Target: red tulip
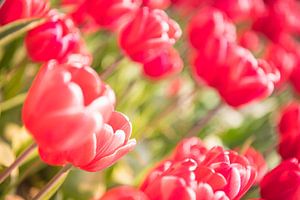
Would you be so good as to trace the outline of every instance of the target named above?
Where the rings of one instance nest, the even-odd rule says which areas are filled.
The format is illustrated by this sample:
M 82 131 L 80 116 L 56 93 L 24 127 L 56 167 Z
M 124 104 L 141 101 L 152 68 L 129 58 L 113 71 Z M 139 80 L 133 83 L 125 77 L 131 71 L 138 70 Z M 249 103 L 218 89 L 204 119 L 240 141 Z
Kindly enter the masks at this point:
M 277 43 L 280 38 L 280 35 L 284 33 L 291 33 L 295 32 L 299 33 L 300 31 L 299 13 L 300 5 L 297 1 L 293 0 L 287 0 L 285 1 L 274 1 L 268 8 L 268 12 L 267 12 L 261 17 L 257 19 L 253 25 L 254 30 L 255 30 L 259 31 L 263 33 L 273 41 Z
M 37 17 L 41 17 L 45 16 L 49 9 L 48 0 L 6 0 L 0 8 L 0 25 L 3 25 L 14 21 L 20 19 Z
M 129 57 L 135 61 L 139 62 L 144 63 L 160 54 L 162 49 L 169 49 L 176 41 L 181 35 L 181 30 L 178 24 L 167 16 L 167 15 L 164 11 L 156 9 L 152 10 L 146 7 L 142 7 L 138 12 L 134 18 L 126 25 L 120 34 L 119 42 L 122 49 Z
M 260 38 L 257 32 L 256 32 L 252 30 L 245 30 L 241 35 L 239 39 L 239 44 L 243 47 L 250 50 L 255 53 L 259 52 L 261 47 L 261 43 Z
M 279 148 L 278 150 L 280 154 L 283 159 L 287 159 L 295 157 L 299 159 L 300 159 L 300 149 L 299 145 L 300 139 L 300 104 L 296 103 L 292 103 L 287 106 L 282 110 L 280 119 L 279 124 Z
M 233 107 L 237 107 L 266 98 L 273 92 L 275 82 L 278 81 L 279 73 L 276 69 L 274 69 L 263 60 L 256 60 L 253 55 L 249 51 L 230 42 L 223 38 L 207 40 L 205 48 L 202 52 L 199 52 L 194 62 L 193 68 L 196 79 L 199 81 L 217 89 L 224 101 Z
M 48 60 L 55 59 L 61 61 L 65 60 L 69 54 L 73 52 L 79 44 L 79 39 L 80 37 L 78 29 L 75 27 L 71 19 L 67 18 L 65 15 L 59 14 L 54 11 L 52 11 L 46 22 L 33 29 L 29 31 L 25 39 L 25 42 L 28 53 L 32 60 L 40 62 L 50 61 Z
M 178 161 L 183 160 L 189 158 L 191 158 L 199 163 L 200 162 L 204 159 L 205 155 L 205 154 L 208 150 L 205 146 L 205 145 L 200 139 L 196 137 L 192 137 L 192 138 L 183 139 L 176 147 L 174 151 L 173 159 Z
M 148 7 L 151 8 L 155 9 L 155 8 L 159 9 L 163 9 L 167 8 L 170 4 L 170 0 L 143 0 L 143 5 Z
M 211 189 L 215 192 L 224 192 L 229 199 L 233 200 L 237 200 L 241 198 L 248 190 L 252 185 L 256 178 L 256 172 L 249 161 L 243 156 L 238 155 L 235 151 L 229 151 L 225 150 L 220 147 L 214 147 L 205 154 L 205 158 L 196 170 L 196 180 L 201 183 L 205 183 L 209 185 Z M 211 191 L 207 186 L 200 189 L 207 192 Z
M 96 23 L 102 27 L 107 28 L 113 30 L 120 30 L 120 27 L 126 24 L 133 16 L 139 7 L 140 5 L 140 0 L 108 0 L 110 1 L 104 0 L 86 0 L 87 6 L 88 13 L 92 16 Z
M 300 195 L 300 165 L 298 159 L 291 159 L 282 162 L 275 168 L 266 175 L 263 179 L 260 184 L 261 189 L 260 194 L 261 192 L 261 197 L 265 200 L 298 200 Z
M 300 74 L 300 58 L 299 56 L 297 63 L 297 64 L 293 70 L 291 74 L 290 80 L 292 84 L 294 89 L 299 93 L 300 93 L 300 78 L 299 80 Z
M 143 183 L 140 189 L 146 193 L 150 200 L 169 200 L 173 199 L 184 200 L 209 200 L 213 199 L 220 200 L 238 200 L 243 196 L 255 181 L 256 175 L 255 169 L 251 165 L 247 159 L 233 151 L 227 151 L 220 147 L 215 147 L 209 150 L 205 148 L 200 140 L 196 138 L 191 138 L 183 141 L 178 145 L 171 159 L 164 161 L 153 170 L 149 174 Z
M 24 124 L 34 137 L 39 147 L 49 150 L 66 150 L 83 144 L 89 140 L 94 134 L 102 129 L 104 123 L 106 123 L 114 109 L 115 98 L 114 93 L 108 86 L 101 82 L 97 74 L 92 68 L 78 64 L 74 65 L 70 64 L 60 65 L 54 61 L 50 61 L 42 66 L 30 89 L 24 104 L 22 115 Z
M 126 186 L 121 186 L 112 189 L 106 192 L 100 199 L 101 200 L 149 200 L 148 198 L 143 192 L 136 189 L 132 187 Z
M 146 179 L 143 183 L 140 189 L 148 196 L 150 200 L 170 200 L 174 199 L 183 200 L 196 200 L 196 196 L 195 192 L 193 188 L 196 184 L 194 171 L 197 165 L 193 160 L 188 159 L 183 161 L 178 162 L 166 161 L 156 168 L 148 175 Z
M 256 183 L 258 184 L 264 176 L 268 170 L 266 161 L 265 160 L 261 153 L 255 150 L 254 148 L 250 147 L 246 149 L 242 154 L 244 156 L 248 159 L 249 163 L 254 167 L 257 172 Z
M 288 81 L 293 70 L 296 66 L 296 59 L 294 55 L 286 50 L 282 47 L 278 45 L 272 45 L 272 44 L 268 46 L 268 47 L 265 54 L 265 59 L 268 61 L 278 69 L 280 73 L 280 78 L 279 82 L 276 83 L 277 88 L 278 87 L 285 83 L 287 81 Z
M 188 26 L 188 30 L 189 38 L 191 45 L 195 48 L 199 50 L 203 50 L 205 48 L 206 44 L 205 44 L 210 38 L 215 37 L 223 37 L 232 42 L 236 41 L 236 30 L 234 25 L 222 12 L 217 9 L 211 7 L 207 7 L 200 10 L 199 13 L 194 16 L 191 20 Z
M 42 147 L 39 147 L 39 152 L 42 159 L 47 163 L 53 165 L 61 165 L 69 163 L 84 170 L 92 172 L 99 171 L 112 165 L 119 159 L 132 150 L 136 143 L 135 139 L 130 139 L 131 129 L 131 124 L 128 120 L 126 116 L 122 114 L 117 112 L 113 112 L 108 122 L 104 125 L 103 129 L 94 133 L 92 137 L 89 137 L 87 141 L 83 144 L 74 146 L 74 147 L 64 151 L 51 150 L 47 150 Z
M 146 61 L 143 65 L 143 69 L 144 75 L 150 78 L 151 79 L 161 79 L 175 74 L 180 72 L 182 70 L 183 66 L 183 62 L 180 57 L 180 56 L 176 50 L 172 48 L 171 48 L 164 50 L 159 54 L 151 59 Z
M 263 14 L 265 10 L 265 6 L 263 0 L 227 0 L 226 2 L 221 0 L 215 0 L 213 4 L 215 7 L 221 10 L 229 16 L 232 20 L 237 21 L 247 20 L 255 18 Z

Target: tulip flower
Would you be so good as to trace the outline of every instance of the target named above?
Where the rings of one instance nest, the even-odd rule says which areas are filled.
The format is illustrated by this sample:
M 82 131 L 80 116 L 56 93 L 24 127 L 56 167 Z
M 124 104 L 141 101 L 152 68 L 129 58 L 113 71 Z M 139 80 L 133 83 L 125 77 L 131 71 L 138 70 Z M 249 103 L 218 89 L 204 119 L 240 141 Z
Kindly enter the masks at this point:
M 199 9 L 199 13 L 194 16 L 189 23 L 187 31 L 189 35 L 189 39 L 192 46 L 197 49 L 200 50 L 205 48 L 205 44 L 210 38 L 215 37 L 223 37 L 232 42 L 236 41 L 236 30 L 234 25 L 222 12 L 217 9 L 211 7 L 207 7 L 200 10 Z
M 193 69 L 196 80 L 198 80 L 200 84 L 206 84 L 216 89 L 227 104 L 234 107 L 238 107 L 246 104 L 266 98 L 274 91 L 274 84 L 278 81 L 280 76 L 279 72 L 263 60 L 256 60 L 251 52 L 233 43 L 228 42 L 228 40 L 223 38 L 214 38 L 206 42 L 206 48 L 202 51 L 198 53 L 194 63 Z
M 108 121 L 114 109 L 115 98 L 114 93 L 110 88 L 101 81 L 96 72 L 87 66 L 82 66 L 77 63 L 75 65 L 69 64 L 61 65 L 54 61 L 50 61 L 42 66 L 30 89 L 24 104 L 22 114 L 24 124 L 34 137 L 39 146 L 51 150 L 65 150 L 83 144 L 98 131 L 103 128 L 103 123 Z
M 140 5 L 140 1 L 138 0 L 109 0 L 111 1 L 103 0 L 86 0 L 88 14 L 92 17 L 99 26 L 112 30 L 120 30 L 123 25 L 127 24 L 129 20 L 133 17 Z
M 144 63 L 143 64 L 143 71 L 145 76 L 150 78 L 151 79 L 161 79 L 175 74 L 180 72 L 182 70 L 183 66 L 183 62 L 180 57 L 180 56 L 176 50 L 172 48 L 164 50 L 161 53 L 155 57 L 151 58 L 153 59 L 148 60 Z
M 70 54 L 76 49 L 79 44 L 80 37 L 79 30 L 74 26 L 73 21 L 69 18 L 62 14 L 59 14 L 55 11 L 51 11 L 46 22 L 42 24 L 28 32 L 25 38 L 25 42 L 28 54 L 32 60 L 39 62 L 45 62 L 50 60 L 55 59 L 59 61 L 64 61 L 67 57 Z
M 149 200 L 147 196 L 141 191 L 132 187 L 128 186 L 121 186 L 112 189 L 106 192 L 100 199 L 101 200 Z
M 300 159 L 300 149 L 299 145 L 300 139 L 300 104 L 296 103 L 291 103 L 282 110 L 278 126 L 279 132 L 279 146 L 278 150 L 280 154 L 283 159 L 287 159 L 295 157 L 299 159 Z
M 290 80 L 292 84 L 292 85 L 296 92 L 300 93 L 300 78 L 299 80 L 300 72 L 300 59 L 298 59 L 298 63 L 294 69 L 291 74 Z
M 281 86 L 283 84 L 287 81 L 288 81 L 294 68 L 296 67 L 296 58 L 293 53 L 291 53 L 286 50 L 282 47 L 278 45 L 269 45 L 266 51 L 265 55 L 265 59 L 271 64 L 279 70 L 280 74 L 280 79 L 276 84 L 277 87 Z
M 216 0 L 213 2 L 213 6 L 221 10 L 222 11 L 233 20 L 238 22 L 244 20 L 252 19 L 262 15 L 265 11 L 265 5 L 263 1 L 264 0 L 230 0 L 228 1 Z
M 260 184 L 260 189 L 261 197 L 265 200 L 280 200 L 284 199 L 289 200 L 295 200 L 299 199 L 300 193 L 300 165 L 298 159 L 289 159 L 281 163 L 267 174 L 263 179 Z
M 30 18 L 35 18 L 42 17 L 46 15 L 49 9 L 48 0 L 6 0 L 0 8 L 0 25 L 4 25 L 17 20 L 19 19 Z
M 181 200 L 194 200 L 225 199 L 238 200 L 243 196 L 255 181 L 256 175 L 256 171 L 245 157 L 239 155 L 233 151 L 227 151 L 220 147 L 215 147 L 209 150 L 206 150 L 201 141 L 196 138 L 191 138 L 183 141 L 177 146 L 173 157 L 161 163 L 153 170 L 152 170 L 144 181 L 140 188 L 148 196 L 150 200 L 160 200 L 158 199 L 170 200 L 175 198 Z M 200 155 L 200 159 L 194 160 L 196 155 Z M 176 160 L 171 159 L 176 157 Z
M 242 154 L 242 155 L 246 157 L 251 165 L 254 167 L 257 173 L 257 175 L 255 183 L 258 184 L 262 179 L 266 173 L 268 169 L 267 166 L 267 164 L 264 158 L 261 153 L 254 149 L 255 148 L 250 147 L 243 151 Z
M 174 151 L 172 158 L 175 160 L 183 160 L 188 158 L 192 158 L 194 160 L 198 162 L 200 162 L 204 159 L 205 155 L 205 154 L 208 150 L 205 145 L 199 138 L 195 137 L 191 137 L 191 138 L 184 139 L 178 144 L 177 145 Z
M 43 65 L 34 81 L 24 104 L 22 115 L 24 124 L 33 136 L 38 145 L 41 158 L 47 163 L 53 165 L 63 165 L 70 163 L 75 166 L 88 171 L 98 171 L 111 165 L 117 160 L 131 150 L 135 145 L 135 140 L 130 140 L 131 129 L 131 125 L 127 117 L 120 113 L 114 111 L 115 98 L 114 93 L 108 86 L 102 83 L 96 72 L 90 67 L 77 64 L 65 64 L 59 65 L 56 61 L 51 61 Z
M 170 4 L 171 3 L 170 0 L 143 0 L 143 6 L 146 6 L 150 8 L 157 9 L 163 9 L 167 8 Z
M 119 39 L 119 43 L 125 54 L 126 54 L 133 60 L 139 62 L 144 63 L 160 54 L 162 49 L 169 49 L 177 40 L 181 35 L 181 30 L 178 24 L 167 16 L 167 14 L 162 10 L 154 9 L 154 10 L 144 7 L 138 11 L 136 15 L 124 28 L 120 34 Z

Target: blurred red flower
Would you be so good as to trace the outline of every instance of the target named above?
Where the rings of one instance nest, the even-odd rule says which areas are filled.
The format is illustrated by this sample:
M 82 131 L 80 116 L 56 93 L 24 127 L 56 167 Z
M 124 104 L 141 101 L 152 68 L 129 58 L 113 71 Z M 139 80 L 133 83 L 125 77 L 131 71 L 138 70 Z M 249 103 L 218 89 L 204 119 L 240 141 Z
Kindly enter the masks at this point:
M 188 25 L 187 31 L 189 35 L 190 42 L 193 47 L 199 50 L 203 50 L 206 46 L 206 42 L 210 39 L 214 37 L 221 37 L 225 38 L 229 41 L 234 42 L 236 39 L 236 30 L 234 24 L 222 12 L 215 8 L 210 7 L 206 7 L 199 10 L 198 14 L 195 15 L 191 20 Z
M 278 150 L 280 154 L 283 159 L 287 159 L 295 157 L 299 159 L 300 159 L 300 149 L 299 145 L 300 139 L 300 104 L 294 102 L 283 108 L 281 112 L 280 120 L 278 125 L 279 133 L 279 146 Z
M 6 0 L 0 8 L 0 25 L 2 25 L 15 21 L 15 20 L 27 18 L 42 17 L 46 15 L 49 9 L 48 0 Z
M 54 59 L 61 61 L 65 60 L 69 54 L 70 54 L 76 49 L 79 44 L 80 36 L 79 31 L 74 25 L 73 21 L 69 18 L 62 14 L 58 13 L 53 9 L 49 14 L 48 18 L 46 22 L 42 24 L 28 32 L 25 38 L 25 42 L 28 54 L 32 60 L 40 62 L 45 62 Z
M 275 168 L 268 173 L 263 179 L 260 184 L 261 189 L 260 193 L 262 198 L 266 200 L 298 200 L 300 195 L 300 165 L 298 159 L 291 159 L 282 162 Z
M 138 9 L 140 5 L 140 0 L 90 0 L 86 0 L 87 11 L 92 18 L 94 19 L 96 23 L 102 27 L 112 30 L 120 30 L 122 26 L 126 25 L 131 18 L 133 17 L 135 13 Z
M 136 15 L 124 28 L 120 34 L 119 39 L 120 46 L 123 50 L 132 60 L 143 63 L 147 62 L 150 59 L 152 59 L 160 54 L 162 50 L 170 48 L 177 40 L 181 35 L 181 30 L 178 24 L 167 16 L 167 15 L 163 10 L 155 9 L 150 9 L 147 7 L 143 7 L 138 11 Z
M 159 9 L 163 9 L 167 8 L 170 4 L 171 3 L 170 0 L 143 0 L 143 5 L 148 7 L 151 8 L 155 9 L 155 8 Z
M 143 71 L 145 76 L 155 80 L 160 79 L 171 76 L 178 73 L 182 70 L 183 66 L 183 62 L 178 53 L 174 48 L 170 48 L 162 51 L 156 56 L 151 59 L 146 61 L 143 65 Z
M 227 39 L 221 38 L 213 38 L 206 42 L 205 49 L 197 54 L 193 67 L 194 74 L 196 78 L 200 83 L 204 83 L 216 89 L 220 94 L 226 103 L 234 107 L 238 107 L 246 104 L 266 98 L 273 92 L 275 82 L 277 82 L 280 76 L 278 70 L 269 65 L 265 60 L 256 60 L 254 56 L 248 50 L 228 41 Z

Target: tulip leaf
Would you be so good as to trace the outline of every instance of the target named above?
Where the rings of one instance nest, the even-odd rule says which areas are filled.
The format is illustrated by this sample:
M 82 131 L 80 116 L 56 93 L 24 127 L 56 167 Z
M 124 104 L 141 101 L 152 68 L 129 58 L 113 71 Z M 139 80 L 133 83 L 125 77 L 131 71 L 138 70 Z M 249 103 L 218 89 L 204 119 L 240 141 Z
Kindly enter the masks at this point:
M 41 200 L 47 200 L 49 199 L 54 195 L 64 182 L 68 175 L 70 171 L 69 170 L 65 172 L 58 178 L 60 179 L 56 181 L 54 185 L 51 186 L 51 189 L 44 193 L 43 194 L 43 195 L 38 198 Z
M 26 32 L 42 23 L 45 20 L 34 18 L 35 19 L 29 18 L 31 19 L 26 19 L 18 20 L 12 23 L 10 23 L 4 26 L 0 27 L 0 46 L 4 45 L 12 41 Z

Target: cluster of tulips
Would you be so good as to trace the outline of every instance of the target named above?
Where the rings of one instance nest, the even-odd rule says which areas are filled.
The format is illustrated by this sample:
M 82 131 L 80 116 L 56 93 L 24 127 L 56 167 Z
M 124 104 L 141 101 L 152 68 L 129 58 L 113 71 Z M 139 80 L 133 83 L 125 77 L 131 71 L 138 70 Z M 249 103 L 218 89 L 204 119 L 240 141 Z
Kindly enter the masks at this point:
M 104 29 L 117 37 L 120 51 L 133 62 L 137 63 L 141 68 L 143 75 L 152 80 L 161 80 L 178 74 L 182 71 L 184 63 L 180 55 L 182 48 L 186 48 L 193 78 L 201 86 L 208 86 L 216 90 L 224 103 L 235 109 L 266 99 L 275 91 L 284 91 L 289 82 L 295 90 L 295 94 L 300 92 L 300 43 L 297 38 L 300 34 L 300 2 L 295 0 L 130 0 L 62 0 L 59 5 L 65 12 L 51 8 L 48 0 L 5 0 L 0 6 L 0 24 L 4 26 L 19 20 L 31 18 L 43 19 L 39 25 L 30 30 L 25 36 L 24 42 L 28 55 L 33 62 L 41 63 L 41 67 L 32 84 L 22 109 L 22 118 L 24 125 L 33 137 L 41 159 L 49 165 L 64 166 L 73 166 L 86 171 L 95 172 L 109 167 L 135 147 L 136 141 L 130 138 L 132 127 L 131 123 L 125 115 L 116 111 L 116 98 L 113 89 L 101 79 L 97 72 L 91 67 L 93 59 L 82 35 Z M 268 172 L 267 164 L 261 153 L 249 146 L 228 150 L 218 146 L 209 147 L 197 137 L 191 137 L 181 140 L 170 155 L 154 167 L 137 187 L 129 186 L 120 186 L 109 190 L 100 198 L 103 200 L 240 200 L 252 186 L 260 187 L 261 200 L 300 200 L 300 104 L 295 100 L 283 108 L 278 123 L 278 152 L 283 160 L 278 166 Z M 175 10 L 188 23 L 185 31 L 186 46 L 181 45 L 178 51 L 174 46 L 183 33 L 179 24 L 168 16 L 164 10 L 170 7 Z

